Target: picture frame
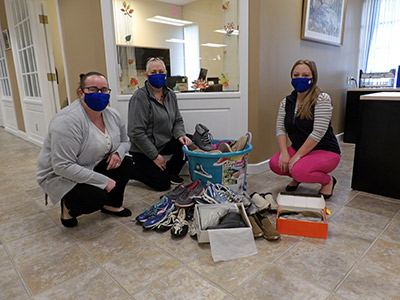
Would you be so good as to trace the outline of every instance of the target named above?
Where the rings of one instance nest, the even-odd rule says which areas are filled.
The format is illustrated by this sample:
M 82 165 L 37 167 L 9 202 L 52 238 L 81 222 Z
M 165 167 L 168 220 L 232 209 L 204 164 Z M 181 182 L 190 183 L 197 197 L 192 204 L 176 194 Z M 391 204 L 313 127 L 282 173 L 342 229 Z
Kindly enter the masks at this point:
M 9 37 L 9 33 L 8 29 L 6 29 L 2 31 L 2 35 L 4 43 L 5 50 L 9 50 L 11 47 L 10 39 Z
M 303 0 L 302 28 L 301 33 L 301 39 L 337 46 L 341 46 L 343 43 L 344 30 L 347 0 Z

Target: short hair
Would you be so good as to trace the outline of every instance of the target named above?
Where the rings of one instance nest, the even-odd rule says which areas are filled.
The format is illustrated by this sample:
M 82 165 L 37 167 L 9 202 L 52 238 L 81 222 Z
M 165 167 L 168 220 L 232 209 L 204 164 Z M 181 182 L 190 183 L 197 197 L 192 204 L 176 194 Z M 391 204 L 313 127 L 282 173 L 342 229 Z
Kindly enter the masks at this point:
M 166 67 L 164 62 L 162 58 L 160 57 L 150 57 L 147 59 L 146 68 L 146 73 L 148 73 L 150 66 L 151 63 L 156 62 L 161 62 L 165 71 L 166 71 Z

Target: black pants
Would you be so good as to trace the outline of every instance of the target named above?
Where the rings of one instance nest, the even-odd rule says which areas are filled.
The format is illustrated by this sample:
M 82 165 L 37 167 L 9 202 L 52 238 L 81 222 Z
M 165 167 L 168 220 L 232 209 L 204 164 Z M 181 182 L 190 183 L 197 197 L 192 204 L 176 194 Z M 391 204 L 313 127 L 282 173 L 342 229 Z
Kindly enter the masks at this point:
M 124 191 L 127 183 L 130 179 L 133 167 L 133 163 L 130 157 L 125 157 L 121 164 L 118 168 L 109 170 L 106 169 L 108 164 L 106 160 L 102 160 L 93 170 L 104 175 L 116 181 L 115 187 L 109 192 L 104 189 L 99 188 L 92 185 L 79 183 L 62 198 L 66 207 L 70 210 L 69 213 L 73 218 L 83 214 L 90 214 L 100 209 L 105 205 L 116 207 L 121 207 L 123 202 Z
M 131 178 L 137 180 L 158 191 L 164 191 L 169 189 L 170 187 L 171 174 L 178 175 L 186 161 L 183 154 L 182 145 L 178 140 L 174 139 L 168 142 L 160 153 L 162 155 L 168 155 L 172 154 L 172 157 L 167 161 L 166 170 L 162 170 L 150 159 L 145 154 L 134 152 L 130 152 L 130 153 L 135 164 L 134 167 L 134 172 Z

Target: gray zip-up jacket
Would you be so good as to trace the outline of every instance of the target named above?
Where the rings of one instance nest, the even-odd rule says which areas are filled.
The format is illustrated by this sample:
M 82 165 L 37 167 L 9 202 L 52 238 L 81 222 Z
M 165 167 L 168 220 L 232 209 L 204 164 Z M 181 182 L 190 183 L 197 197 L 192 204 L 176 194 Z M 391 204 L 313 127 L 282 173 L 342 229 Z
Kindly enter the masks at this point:
M 128 113 L 128 133 L 131 143 L 130 151 L 142 153 L 146 155 L 149 159 L 154 160 L 165 145 L 173 138 L 177 139 L 186 135 L 184 125 L 183 119 L 180 113 L 175 93 L 169 89 L 163 86 L 164 100 L 164 105 L 160 104 L 155 97 L 153 92 L 147 80 L 144 86 L 135 92 L 130 99 Z
M 99 149 L 95 134 L 89 134 L 95 128 L 91 125 L 91 121 L 79 99 L 59 112 L 50 122 L 48 131 L 42 148 L 38 158 L 38 164 L 36 174 L 37 181 L 44 191 L 49 197 L 52 203 L 55 204 L 78 183 L 86 183 L 104 189 L 107 185 L 110 178 L 93 170 L 97 162 L 101 159 L 105 157 L 104 149 Z M 108 106 L 102 113 L 105 126 L 110 136 L 112 146 L 111 150 L 108 154 L 117 152 L 122 161 L 131 146 L 126 132 L 126 128 L 118 111 Z

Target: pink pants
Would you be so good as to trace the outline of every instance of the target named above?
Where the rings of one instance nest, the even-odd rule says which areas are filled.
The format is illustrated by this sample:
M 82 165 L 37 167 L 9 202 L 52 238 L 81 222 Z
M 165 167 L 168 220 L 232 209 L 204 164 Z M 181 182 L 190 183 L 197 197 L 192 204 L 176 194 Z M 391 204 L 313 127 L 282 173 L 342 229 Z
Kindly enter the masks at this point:
M 336 168 L 340 161 L 340 155 L 331 151 L 319 150 L 314 150 L 309 153 L 297 161 L 293 167 L 291 173 L 285 173 L 280 170 L 278 164 L 280 152 L 271 157 L 269 164 L 270 164 L 270 169 L 275 173 L 279 175 L 285 175 L 291 177 L 298 182 L 309 183 L 319 183 L 324 186 L 330 183 L 331 177 L 328 173 L 332 172 Z M 288 150 L 290 157 L 293 157 L 296 152 L 291 146 Z

